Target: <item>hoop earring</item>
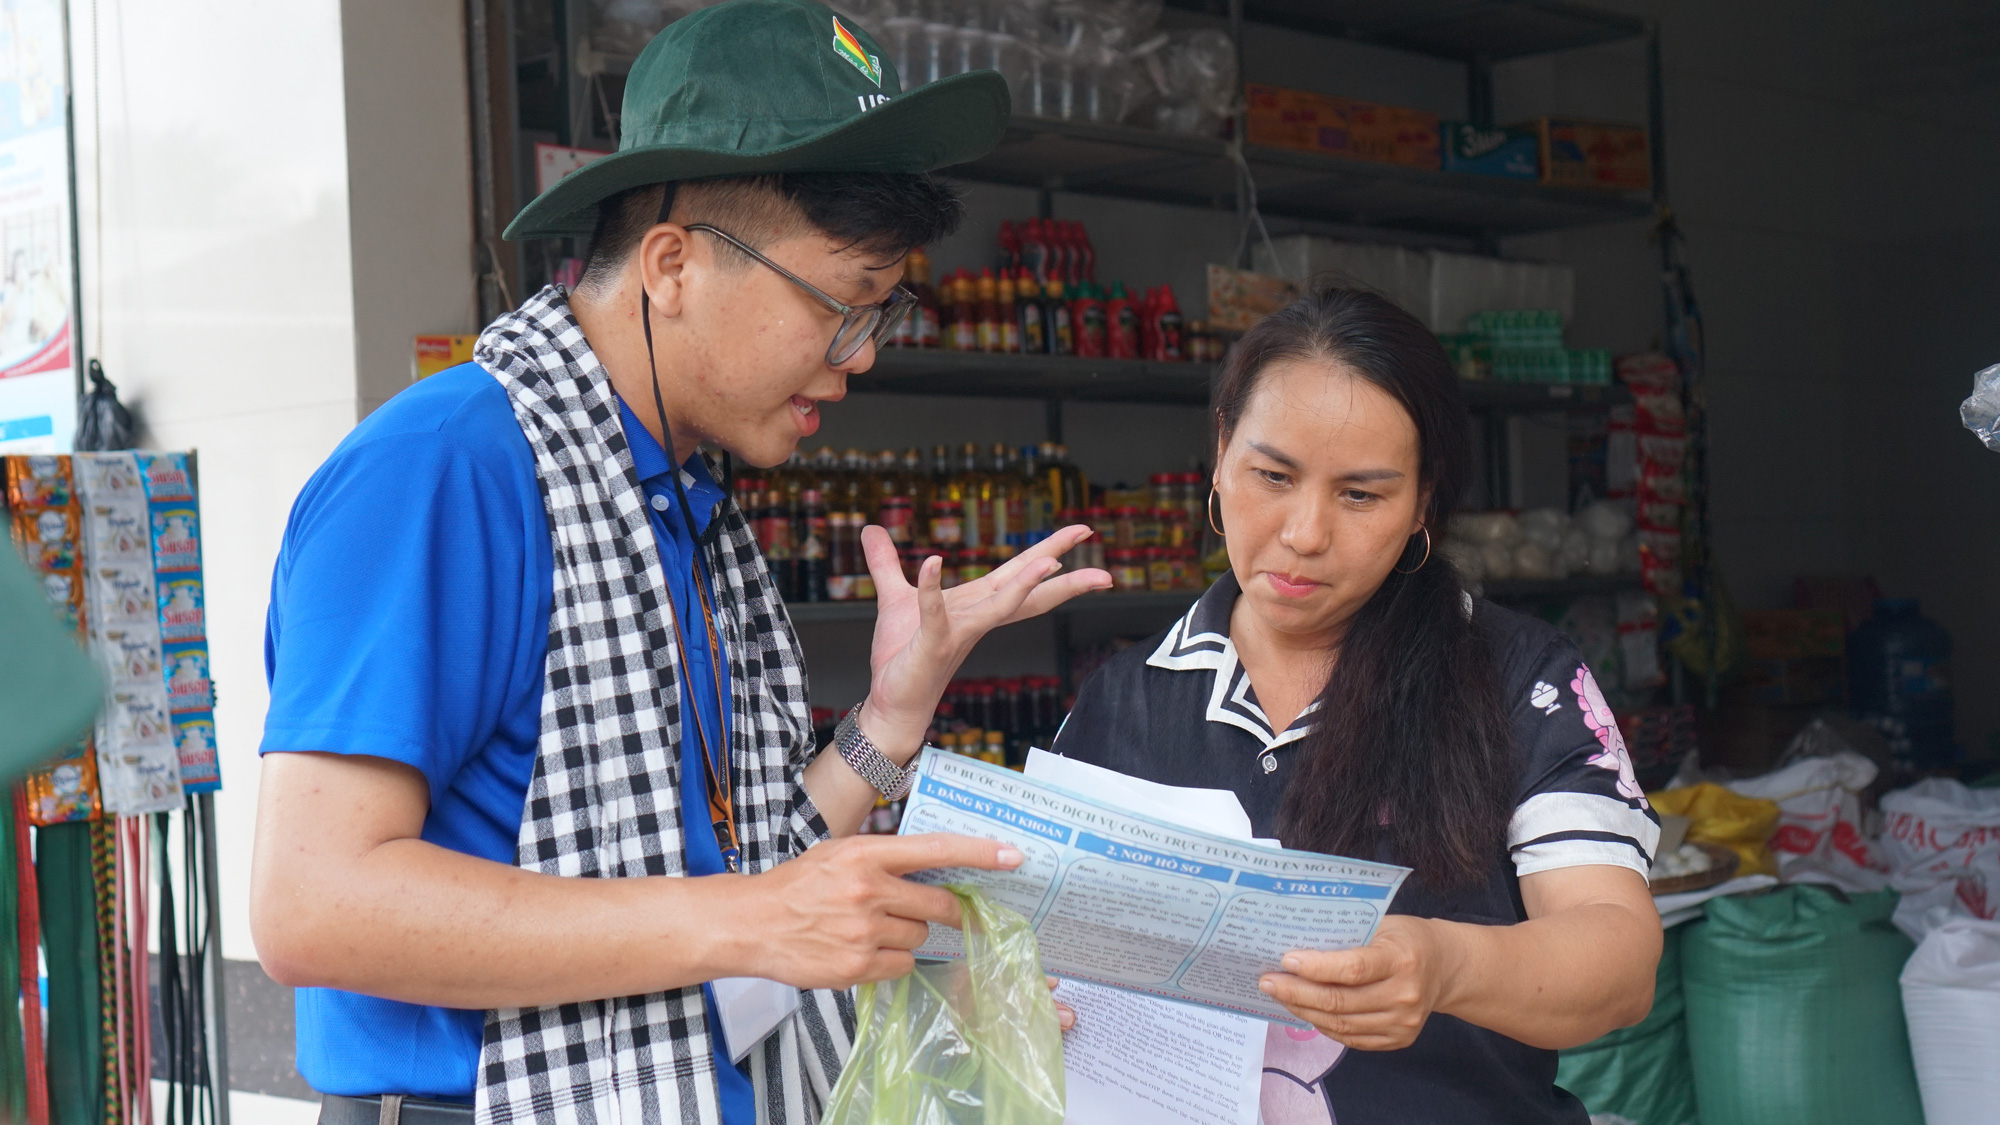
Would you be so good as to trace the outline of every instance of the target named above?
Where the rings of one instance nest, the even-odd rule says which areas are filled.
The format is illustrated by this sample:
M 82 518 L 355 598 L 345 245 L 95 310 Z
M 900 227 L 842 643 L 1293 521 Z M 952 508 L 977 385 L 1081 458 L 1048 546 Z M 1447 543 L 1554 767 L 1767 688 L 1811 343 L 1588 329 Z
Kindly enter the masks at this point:
M 1225 534 L 1219 525 L 1216 516 L 1215 502 L 1218 494 L 1212 485 L 1208 500 L 1207 509 L 1208 519 L 1211 529 L 1218 538 L 1226 538 Z
M 1398 574 L 1412 574 L 1423 568 L 1431 554 L 1432 548 L 1432 543 L 1427 527 L 1421 529 L 1425 544 L 1425 550 L 1423 558 L 1417 565 L 1409 570 L 1404 570 L 1392 567 Z

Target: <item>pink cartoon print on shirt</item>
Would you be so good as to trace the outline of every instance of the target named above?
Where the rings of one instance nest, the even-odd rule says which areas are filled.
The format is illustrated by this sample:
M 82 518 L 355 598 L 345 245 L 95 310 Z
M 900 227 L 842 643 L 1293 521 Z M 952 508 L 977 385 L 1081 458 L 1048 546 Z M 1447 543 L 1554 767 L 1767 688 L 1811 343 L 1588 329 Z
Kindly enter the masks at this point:
M 1617 773 L 1619 777 L 1617 788 L 1619 794 L 1629 800 L 1643 800 L 1643 791 L 1637 780 L 1625 742 L 1614 715 L 1588 667 L 1580 664 L 1570 686 L 1575 694 L 1586 725 L 1594 732 L 1602 747 L 1602 751 L 1588 759 L 1589 764 Z
M 1336 1125 L 1323 1083 L 1347 1051 L 1344 1045 L 1311 1029 L 1300 1029 L 1276 1023 L 1268 1023 L 1260 1102 L 1262 1125 Z

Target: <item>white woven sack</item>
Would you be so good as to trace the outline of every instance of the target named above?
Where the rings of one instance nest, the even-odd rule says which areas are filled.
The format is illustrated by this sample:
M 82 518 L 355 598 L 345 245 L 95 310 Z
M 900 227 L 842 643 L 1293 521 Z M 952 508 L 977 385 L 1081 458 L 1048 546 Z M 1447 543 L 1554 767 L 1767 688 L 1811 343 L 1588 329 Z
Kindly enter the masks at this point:
M 1890 886 L 1902 895 L 1894 917 L 1895 924 L 1918 942 L 1949 917 L 2000 920 L 2000 790 L 1974 790 L 1949 779 L 1927 778 L 1908 788 L 1885 794 L 1879 803 L 1883 814 L 1882 850 L 1891 868 Z
M 1728 782 L 1728 788 L 1743 796 L 1772 800 L 1780 806 L 1781 820 L 1769 844 L 1778 861 L 1780 878 L 1787 883 L 1809 882 L 1831 885 L 1850 894 L 1883 890 L 1888 880 L 1888 863 L 1863 831 L 1857 794 L 1875 780 L 1878 767 L 1867 758 L 1850 750 L 1827 756 L 1809 757 L 1762 776 Z
M 1911 1047 L 1928 1125 L 1991 1125 L 2000 1109 L 2000 922 L 1955 917 L 1929 933 L 1907 964 L 1900 977 Z

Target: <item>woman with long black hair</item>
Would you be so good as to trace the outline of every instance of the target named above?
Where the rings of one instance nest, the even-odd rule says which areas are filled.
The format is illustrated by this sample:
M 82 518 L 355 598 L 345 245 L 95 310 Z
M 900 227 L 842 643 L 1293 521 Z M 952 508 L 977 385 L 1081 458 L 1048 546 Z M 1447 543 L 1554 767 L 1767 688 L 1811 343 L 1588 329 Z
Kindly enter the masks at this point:
M 1414 869 L 1369 946 L 1343 952 L 1295 951 L 1260 986 L 1319 1032 L 1270 1026 L 1263 1092 L 1265 1125 L 1347 1122 L 1585 1122 L 1581 1103 L 1555 1086 L 1556 1051 L 1640 1020 L 1649 1009 L 1662 932 L 1645 883 L 1658 833 L 1605 700 L 1573 644 L 1551 626 L 1469 596 L 1437 547 L 1472 464 L 1466 412 L 1451 365 L 1435 338 L 1407 313 L 1372 293 L 1326 288 L 1261 321 L 1232 349 L 1212 399 L 1218 439 L 1210 517 L 1226 542 L 1232 569 L 1162 636 L 1122 652 L 1085 683 L 1055 752 L 1168 785 L 1233 789 L 1259 834 L 1296 848 L 1400 864 Z

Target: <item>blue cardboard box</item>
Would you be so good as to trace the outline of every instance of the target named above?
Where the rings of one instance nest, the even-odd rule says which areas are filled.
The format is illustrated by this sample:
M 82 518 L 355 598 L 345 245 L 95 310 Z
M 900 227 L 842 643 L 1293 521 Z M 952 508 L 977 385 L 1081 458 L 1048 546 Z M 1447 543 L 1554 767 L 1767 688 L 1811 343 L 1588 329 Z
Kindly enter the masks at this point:
M 1479 127 L 1463 122 L 1446 122 L 1441 127 L 1442 168 L 1447 171 L 1531 180 L 1539 179 L 1539 132 L 1532 126 Z

